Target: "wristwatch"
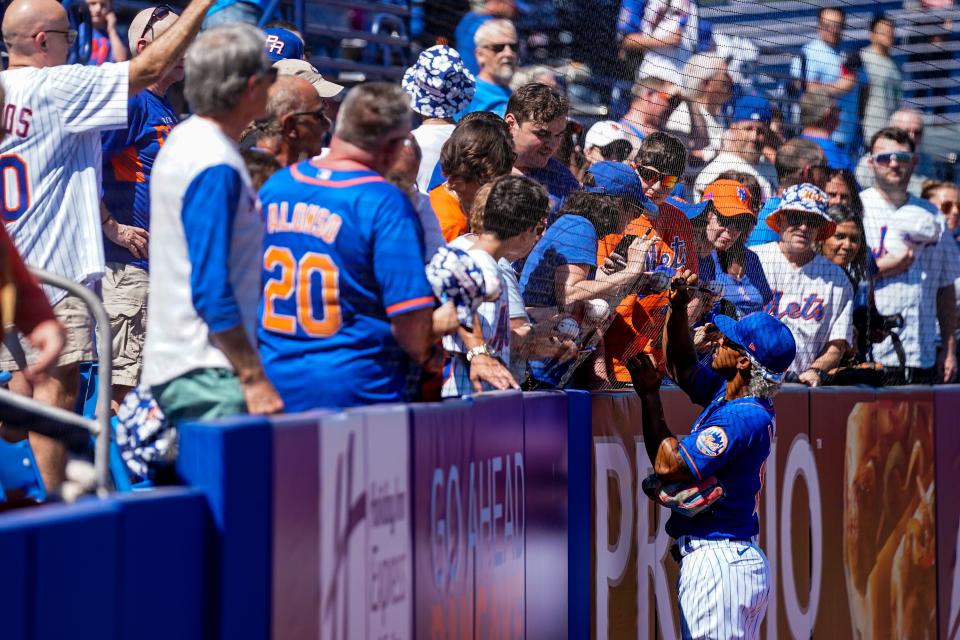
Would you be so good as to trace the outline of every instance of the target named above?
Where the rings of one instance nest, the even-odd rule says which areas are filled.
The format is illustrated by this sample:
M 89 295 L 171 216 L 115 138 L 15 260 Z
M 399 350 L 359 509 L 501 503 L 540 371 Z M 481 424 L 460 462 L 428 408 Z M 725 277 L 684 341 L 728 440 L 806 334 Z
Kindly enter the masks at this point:
M 474 357 L 481 355 L 487 355 L 485 356 L 495 357 L 495 352 L 485 343 L 472 348 L 466 353 L 466 359 L 469 364 Z

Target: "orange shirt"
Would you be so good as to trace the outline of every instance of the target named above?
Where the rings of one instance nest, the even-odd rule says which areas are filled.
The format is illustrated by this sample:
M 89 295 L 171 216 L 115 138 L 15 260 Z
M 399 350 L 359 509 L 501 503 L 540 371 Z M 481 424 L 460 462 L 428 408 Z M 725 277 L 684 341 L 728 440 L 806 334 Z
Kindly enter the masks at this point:
M 639 297 L 634 294 L 626 295 L 616 309 L 616 316 L 604 335 L 605 352 L 608 370 L 617 381 L 630 382 L 630 375 L 623 363 L 638 352 L 645 351 L 653 354 L 662 368 L 661 336 L 668 304 L 667 292 Z M 658 218 L 652 221 L 645 216 L 638 217 L 628 224 L 623 234 L 611 234 L 600 240 L 598 247 L 598 265 L 602 263 L 613 251 L 623 236 L 629 234 L 641 237 L 652 227 L 658 239 L 655 245 L 656 254 L 660 264 L 674 269 L 691 268 L 696 271 L 698 267 L 692 226 L 684 213 L 667 203 L 660 205 Z
M 433 210 L 439 222 L 442 234 L 446 242 L 450 242 L 469 231 L 469 221 L 458 200 L 443 184 L 430 191 L 429 196 Z

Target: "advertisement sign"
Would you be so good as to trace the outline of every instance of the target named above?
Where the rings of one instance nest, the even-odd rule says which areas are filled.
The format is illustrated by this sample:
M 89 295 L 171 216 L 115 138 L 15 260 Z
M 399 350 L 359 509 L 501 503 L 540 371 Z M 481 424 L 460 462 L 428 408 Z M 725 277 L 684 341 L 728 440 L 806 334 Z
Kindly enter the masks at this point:
M 960 543 L 960 497 L 953 488 L 960 477 L 960 431 L 957 427 L 960 414 L 960 386 L 937 387 L 934 398 L 935 408 L 935 430 L 934 434 L 936 481 L 940 490 L 937 495 L 937 539 L 939 638 L 946 640 L 957 640 L 960 636 Z
M 339 640 L 361 637 L 382 640 L 404 640 L 412 638 L 413 605 L 409 475 L 409 420 L 406 406 L 390 406 L 336 414 L 311 414 L 277 419 L 274 424 L 273 579 L 272 637 L 277 638 L 319 638 Z

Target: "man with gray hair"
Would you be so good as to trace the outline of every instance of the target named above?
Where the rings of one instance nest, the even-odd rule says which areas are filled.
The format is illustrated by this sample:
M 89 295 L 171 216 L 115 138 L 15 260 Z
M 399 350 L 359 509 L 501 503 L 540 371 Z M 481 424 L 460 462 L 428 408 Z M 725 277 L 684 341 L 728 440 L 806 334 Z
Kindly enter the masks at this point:
M 490 111 L 502 117 L 505 115 L 507 103 L 512 93 L 510 87 L 511 81 L 518 68 L 518 34 L 512 22 L 508 20 L 490 20 L 481 25 L 475 34 L 476 54 L 480 69 L 477 76 L 474 97 L 464 113 L 480 111 Z
M 321 152 L 324 134 L 329 130 L 331 123 L 324 113 L 324 103 L 311 83 L 302 77 L 285 75 L 279 77 L 270 90 L 267 103 L 267 117 L 256 125 L 255 147 L 276 158 L 282 168 L 317 155 Z
M 260 282 L 257 266 L 261 258 L 262 224 L 257 199 L 236 143 L 246 125 L 265 114 L 269 89 L 277 75 L 263 48 L 264 34 L 253 26 L 238 24 L 206 30 L 187 52 L 185 96 L 195 114 L 175 129 L 168 138 L 154 165 L 154 182 L 164 188 L 151 191 L 150 297 L 142 383 L 149 387 L 161 410 L 175 425 L 185 419 L 218 417 L 242 413 L 269 414 L 281 411 L 284 405 L 266 376 L 254 345 Z
M 113 366 L 112 373 L 113 401 L 118 404 L 139 381 L 145 332 L 148 274 L 148 251 L 150 208 L 150 186 L 153 163 L 165 140 L 178 121 L 177 112 L 167 98 L 168 89 L 173 83 L 183 80 L 182 58 L 158 80 L 127 101 L 127 128 L 102 133 L 103 158 L 102 171 L 103 179 L 101 219 L 105 238 L 104 249 L 106 268 L 102 284 L 102 297 L 111 322 Z M 132 21 L 128 31 L 130 51 L 136 57 L 177 21 L 178 17 L 168 6 L 161 5 L 140 11 Z
M 409 94 L 388 83 L 366 83 L 351 90 L 342 106 L 328 156 L 297 164 L 275 174 L 260 190 L 266 225 L 262 263 L 263 301 L 258 339 L 265 368 L 289 411 L 345 407 L 406 400 L 406 375 L 411 364 L 440 364 L 433 329 L 434 297 L 424 271 L 424 246 L 418 216 L 404 192 L 384 179 L 410 138 L 411 111 Z

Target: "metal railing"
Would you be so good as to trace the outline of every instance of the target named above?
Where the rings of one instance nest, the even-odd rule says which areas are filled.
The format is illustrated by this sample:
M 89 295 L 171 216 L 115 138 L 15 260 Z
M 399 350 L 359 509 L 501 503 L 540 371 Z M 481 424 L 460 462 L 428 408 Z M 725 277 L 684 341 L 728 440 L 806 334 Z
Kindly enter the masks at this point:
M 98 366 L 96 415 L 94 420 L 57 407 L 47 405 L 0 387 L 0 416 L 6 423 L 54 438 L 74 449 L 85 449 L 91 435 L 96 437 L 94 457 L 95 478 L 98 497 L 104 497 L 112 487 L 109 467 L 111 430 L 110 426 L 112 362 L 112 341 L 109 317 L 100 299 L 88 288 L 55 274 L 31 267 L 31 272 L 42 283 L 62 289 L 79 298 L 89 307 L 95 321 Z

